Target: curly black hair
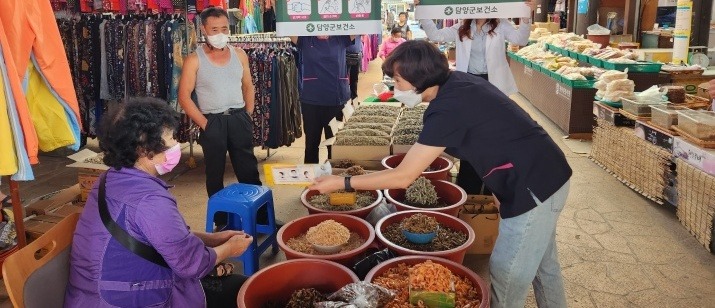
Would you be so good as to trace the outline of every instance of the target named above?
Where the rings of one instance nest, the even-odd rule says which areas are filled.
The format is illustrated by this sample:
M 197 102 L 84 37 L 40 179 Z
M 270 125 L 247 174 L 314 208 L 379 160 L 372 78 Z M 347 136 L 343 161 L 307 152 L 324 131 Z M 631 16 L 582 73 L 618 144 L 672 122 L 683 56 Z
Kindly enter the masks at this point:
M 102 119 L 98 136 L 100 149 L 105 153 L 103 160 L 105 164 L 118 170 L 124 167 L 133 167 L 138 159 L 145 156 L 151 158 L 155 154 L 163 152 L 168 148 L 162 138 L 165 131 L 170 130 L 175 133 L 179 123 L 179 114 L 174 110 L 162 99 L 148 98 L 135 98 L 129 99 L 109 111 Z

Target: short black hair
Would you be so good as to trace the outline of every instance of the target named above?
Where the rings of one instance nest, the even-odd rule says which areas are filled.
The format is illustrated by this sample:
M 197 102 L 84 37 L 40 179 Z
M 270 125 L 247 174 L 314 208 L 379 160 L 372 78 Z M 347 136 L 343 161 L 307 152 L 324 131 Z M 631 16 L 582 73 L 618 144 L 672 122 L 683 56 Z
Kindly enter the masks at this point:
M 402 33 L 402 32 L 401 28 L 397 27 L 393 27 L 391 31 L 391 34 Z
M 416 88 L 418 93 L 421 93 L 428 88 L 445 83 L 449 77 L 450 71 L 448 61 L 444 53 L 440 52 L 438 48 L 429 42 L 421 40 L 414 40 L 402 43 L 396 48 L 392 52 L 382 65 L 382 69 L 387 76 L 392 77 L 397 73 Z
M 398 16 L 400 16 L 404 15 L 406 17 L 410 16 L 408 14 L 408 12 L 400 12 Z
M 151 157 L 168 149 L 162 137 L 166 130 L 176 131 L 179 124 L 179 114 L 164 101 L 156 98 L 144 97 L 146 98 L 131 98 L 111 109 L 102 119 L 98 136 L 100 148 L 104 154 L 103 163 L 118 170 L 124 167 L 133 167 L 138 159 L 145 156 Z
M 205 9 L 200 13 L 200 17 L 202 24 L 202 25 L 206 25 L 208 17 L 214 17 L 218 18 L 223 16 L 224 17 L 229 18 L 227 12 L 223 9 L 219 7 L 212 6 Z

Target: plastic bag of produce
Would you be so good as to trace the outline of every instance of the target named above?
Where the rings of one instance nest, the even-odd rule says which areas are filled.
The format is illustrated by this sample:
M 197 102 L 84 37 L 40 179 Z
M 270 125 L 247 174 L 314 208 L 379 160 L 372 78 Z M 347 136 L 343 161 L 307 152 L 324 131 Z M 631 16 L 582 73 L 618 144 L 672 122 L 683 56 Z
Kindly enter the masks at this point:
M 607 28 L 601 26 L 597 24 L 596 24 L 589 26 L 587 29 L 589 35 L 610 35 L 611 32 L 612 31 Z
M 366 308 L 375 308 L 382 307 L 394 299 L 395 293 L 383 287 L 366 282 L 356 282 L 348 285 L 339 290 L 328 297 L 329 302 L 323 302 L 315 304 L 315 308 L 341 308 L 345 307 Z
M 454 308 L 456 305 L 456 295 L 455 293 L 419 291 L 410 291 L 409 300 L 411 305 L 418 305 L 420 302 L 424 307 L 435 308 Z
M 396 208 L 394 204 L 389 204 L 383 199 L 381 203 L 374 208 L 366 218 L 365 220 L 369 222 L 371 225 L 375 226 L 379 220 L 388 215 L 397 212 Z
M 367 275 L 369 271 L 379 264 L 390 259 L 397 257 L 395 253 L 387 249 L 383 249 L 385 250 L 378 251 L 366 257 L 355 264 L 352 269 L 359 279 L 363 280 Z

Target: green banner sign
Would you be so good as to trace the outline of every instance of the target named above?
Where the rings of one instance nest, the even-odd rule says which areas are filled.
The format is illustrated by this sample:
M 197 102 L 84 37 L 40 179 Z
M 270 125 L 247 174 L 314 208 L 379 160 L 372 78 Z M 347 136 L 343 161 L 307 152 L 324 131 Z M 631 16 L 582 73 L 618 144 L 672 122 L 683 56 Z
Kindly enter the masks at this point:
M 420 0 L 420 4 L 415 7 L 415 19 L 454 19 L 477 18 L 506 18 L 531 17 L 531 10 L 524 2 L 524 0 Z
M 382 33 L 381 18 L 381 5 L 380 0 L 276 0 L 276 13 L 277 23 L 276 28 L 278 36 L 307 36 L 377 34 Z

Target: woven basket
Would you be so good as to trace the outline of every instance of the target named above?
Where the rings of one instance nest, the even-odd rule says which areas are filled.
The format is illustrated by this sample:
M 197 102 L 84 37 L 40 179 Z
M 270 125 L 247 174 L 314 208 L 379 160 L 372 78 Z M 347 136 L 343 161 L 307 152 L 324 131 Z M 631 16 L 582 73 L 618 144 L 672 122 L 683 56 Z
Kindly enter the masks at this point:
M 677 184 L 678 200 L 677 217 L 688 231 L 695 236 L 695 238 L 711 252 L 713 252 L 713 221 L 715 214 L 715 177 L 708 174 L 692 166 L 684 160 L 676 158 L 678 186 Z
M 599 118 L 594 129 L 591 155 L 591 159 L 608 171 L 615 177 L 635 191 L 656 202 L 662 204 L 665 199 L 664 190 L 667 184 L 667 175 L 670 171 L 670 153 L 664 149 L 639 138 L 634 134 L 634 129 L 625 127 L 617 127 Z

